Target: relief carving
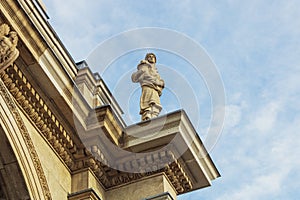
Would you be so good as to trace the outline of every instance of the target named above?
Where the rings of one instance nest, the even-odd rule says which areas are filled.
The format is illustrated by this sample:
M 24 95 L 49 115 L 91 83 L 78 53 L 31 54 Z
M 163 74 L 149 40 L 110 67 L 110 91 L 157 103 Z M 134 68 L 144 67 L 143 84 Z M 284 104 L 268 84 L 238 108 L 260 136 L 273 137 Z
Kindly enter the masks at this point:
M 10 31 L 10 27 L 6 24 L 2 24 L 1 26 L 0 24 L 0 71 L 2 71 L 4 70 L 12 64 L 18 58 L 19 54 L 19 52 L 17 48 L 18 38 L 17 33 L 14 31 Z

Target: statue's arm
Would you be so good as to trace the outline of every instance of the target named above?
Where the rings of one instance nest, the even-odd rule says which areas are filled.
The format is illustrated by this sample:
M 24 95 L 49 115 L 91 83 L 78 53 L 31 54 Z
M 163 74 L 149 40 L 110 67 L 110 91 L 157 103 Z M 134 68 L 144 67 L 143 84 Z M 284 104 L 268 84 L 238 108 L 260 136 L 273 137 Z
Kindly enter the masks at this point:
M 131 77 L 133 83 L 134 82 L 139 82 L 142 77 L 143 73 L 141 70 L 137 70 L 139 71 L 133 73 Z
M 148 69 L 148 67 L 144 65 L 139 65 L 138 67 L 138 71 L 134 72 L 131 77 L 133 82 L 140 82 L 145 79 L 147 79 L 147 75 L 149 74 Z

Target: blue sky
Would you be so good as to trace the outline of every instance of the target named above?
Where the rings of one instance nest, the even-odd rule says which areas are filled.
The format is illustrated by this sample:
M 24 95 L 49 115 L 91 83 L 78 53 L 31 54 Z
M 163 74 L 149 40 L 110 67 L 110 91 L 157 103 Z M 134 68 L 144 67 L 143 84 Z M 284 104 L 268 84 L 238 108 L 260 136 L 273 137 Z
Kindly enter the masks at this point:
M 231 0 L 217 1 L 170 1 L 144 1 L 72 0 L 44 0 L 50 18 L 50 22 L 76 62 L 86 58 L 103 41 L 121 32 L 142 27 L 159 27 L 177 31 L 190 37 L 202 46 L 216 65 L 223 80 L 226 94 L 226 117 L 221 137 L 215 147 L 209 152 L 222 176 L 214 181 L 212 187 L 203 189 L 180 196 L 178 200 L 219 199 L 242 200 L 253 199 L 298 199 L 300 184 L 300 141 L 299 137 L 300 123 L 300 83 L 299 79 L 300 73 L 300 1 L 295 0 L 277 1 L 260 0 L 244 1 Z M 204 125 L 199 127 L 200 133 L 209 123 L 209 112 L 204 109 L 209 102 L 208 93 L 203 83 L 198 84 L 199 89 L 192 80 L 191 84 L 197 94 L 203 92 L 196 98 L 200 108 L 204 112 L 202 116 Z M 169 111 L 181 105 L 181 99 L 170 94 L 172 101 L 164 104 L 171 104 Z M 174 59 L 175 63 L 163 61 L 164 52 L 157 52 L 162 58 L 161 62 L 167 66 L 173 66 L 181 62 L 181 66 L 188 65 L 182 61 Z M 104 76 L 110 88 L 114 88 L 114 83 L 110 77 Z M 134 57 L 124 68 L 136 67 Z M 142 56 L 145 52 L 136 52 L 131 55 Z M 125 61 L 120 58 L 116 63 Z M 139 97 L 137 91 L 133 96 Z M 183 75 L 184 80 L 188 77 Z

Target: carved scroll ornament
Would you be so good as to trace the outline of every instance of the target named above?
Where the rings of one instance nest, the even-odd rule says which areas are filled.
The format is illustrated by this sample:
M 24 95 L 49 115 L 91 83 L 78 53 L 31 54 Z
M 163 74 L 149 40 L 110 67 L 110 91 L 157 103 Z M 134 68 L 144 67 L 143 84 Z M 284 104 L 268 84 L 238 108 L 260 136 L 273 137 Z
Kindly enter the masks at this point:
M 19 54 L 19 52 L 17 48 L 16 48 L 18 40 L 18 37 L 16 32 L 14 31 L 10 31 L 10 27 L 6 24 L 2 24 L 1 26 L 0 24 L 0 72 L 4 70 L 12 64 L 18 58 Z

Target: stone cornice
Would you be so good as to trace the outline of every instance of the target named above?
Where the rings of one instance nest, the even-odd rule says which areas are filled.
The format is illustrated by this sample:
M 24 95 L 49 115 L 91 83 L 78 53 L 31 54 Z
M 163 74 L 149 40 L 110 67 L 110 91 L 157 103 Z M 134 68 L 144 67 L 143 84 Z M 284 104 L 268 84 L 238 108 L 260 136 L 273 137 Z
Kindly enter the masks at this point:
M 211 185 L 211 181 L 220 176 L 220 175 L 214 164 L 191 123 L 183 109 L 154 119 L 150 121 L 141 122 L 125 128 L 126 137 L 124 149 L 133 152 L 139 153 L 153 151 L 160 151 L 165 148 L 173 153 L 175 163 L 176 161 L 184 173 L 188 178 L 188 182 L 192 184 L 189 190 L 193 190 L 209 186 Z M 174 173 L 178 174 L 178 172 Z

